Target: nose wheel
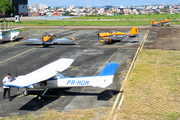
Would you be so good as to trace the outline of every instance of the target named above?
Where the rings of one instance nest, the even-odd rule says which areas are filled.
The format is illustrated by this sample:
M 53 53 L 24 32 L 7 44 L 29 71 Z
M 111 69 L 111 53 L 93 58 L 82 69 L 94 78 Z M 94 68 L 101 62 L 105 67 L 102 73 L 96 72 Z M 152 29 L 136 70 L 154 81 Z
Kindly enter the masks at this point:
M 49 88 L 47 88 L 43 93 L 42 95 L 38 95 L 37 98 L 38 101 L 42 101 L 43 102 L 44 101 L 43 97 L 46 92 L 47 92 Z
M 28 94 L 28 93 L 27 89 L 21 93 L 25 96 L 29 95 Z
M 38 95 L 37 98 L 38 101 L 44 101 L 43 98 L 43 96 L 42 95 Z

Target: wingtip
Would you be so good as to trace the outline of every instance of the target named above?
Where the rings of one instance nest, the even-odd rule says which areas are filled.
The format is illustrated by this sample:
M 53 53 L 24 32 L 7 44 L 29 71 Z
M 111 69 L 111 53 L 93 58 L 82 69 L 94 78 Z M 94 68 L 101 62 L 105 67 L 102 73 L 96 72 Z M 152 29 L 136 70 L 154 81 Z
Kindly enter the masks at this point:
M 25 38 L 20 41 L 23 41 L 27 39 L 29 38 L 27 37 L 25 37 Z
M 69 38 L 72 39 L 74 42 L 75 40 L 75 38 L 71 37 Z

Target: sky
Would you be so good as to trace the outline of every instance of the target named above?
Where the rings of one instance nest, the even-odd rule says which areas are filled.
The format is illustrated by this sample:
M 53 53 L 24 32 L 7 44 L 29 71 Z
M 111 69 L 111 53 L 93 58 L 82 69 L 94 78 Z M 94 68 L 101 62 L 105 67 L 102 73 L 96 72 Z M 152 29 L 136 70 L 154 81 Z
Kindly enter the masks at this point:
M 72 5 L 77 6 L 103 6 L 107 5 L 118 6 L 131 6 L 144 5 L 148 5 L 165 4 L 175 4 L 180 3 L 180 1 L 178 0 L 28 0 L 28 6 L 33 6 L 34 3 L 41 4 L 46 4 L 48 6 L 55 7 L 68 6 Z

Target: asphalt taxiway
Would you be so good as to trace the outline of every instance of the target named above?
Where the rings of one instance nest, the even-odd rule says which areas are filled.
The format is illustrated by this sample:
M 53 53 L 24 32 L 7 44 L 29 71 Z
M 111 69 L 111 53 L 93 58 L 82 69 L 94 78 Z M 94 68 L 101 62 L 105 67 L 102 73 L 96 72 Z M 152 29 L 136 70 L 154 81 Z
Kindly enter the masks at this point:
M 52 45 L 43 49 L 41 45 L 34 45 L 30 43 L 16 41 L 12 43 L 8 42 L 9 41 L 0 42 L 0 79 L 2 79 L 6 74 L 10 72 L 13 77 L 26 74 L 35 70 L 41 67 L 58 59 L 63 58 L 74 58 L 75 60 L 70 67 L 66 70 L 61 73 L 65 76 L 88 76 L 97 75 L 105 66 L 109 61 L 119 63 L 119 65 L 112 84 L 105 89 L 99 88 L 88 87 L 66 88 L 53 89 L 52 91 L 49 91 L 45 94 L 43 103 L 36 100 L 36 95 L 41 94 L 43 90 L 29 90 L 29 96 L 23 96 L 21 87 L 19 91 L 17 88 L 11 88 L 12 102 L 8 101 L 7 97 L 4 101 L 2 98 L 3 93 L 2 82 L 0 82 L 0 116 L 24 115 L 33 112 L 38 114 L 42 112 L 46 109 L 55 109 L 61 112 L 65 111 L 69 111 L 73 109 L 82 109 L 104 107 L 111 107 L 120 89 L 122 80 L 122 72 L 127 70 L 128 61 L 130 63 L 134 56 L 138 46 L 141 42 L 146 32 L 146 30 L 139 31 L 139 37 L 125 38 L 114 44 L 109 44 L 99 43 L 97 34 L 100 32 L 107 32 L 110 30 L 98 29 L 38 29 L 34 29 L 30 30 L 22 31 L 23 37 L 31 37 L 40 38 L 46 32 L 55 34 L 58 37 L 75 37 L 75 42 L 56 45 Z M 147 39 L 147 42 L 155 42 L 156 33 L 154 32 L 150 32 Z M 126 31 L 129 29 L 125 29 L 122 31 Z M 23 38 L 19 38 L 20 41 Z

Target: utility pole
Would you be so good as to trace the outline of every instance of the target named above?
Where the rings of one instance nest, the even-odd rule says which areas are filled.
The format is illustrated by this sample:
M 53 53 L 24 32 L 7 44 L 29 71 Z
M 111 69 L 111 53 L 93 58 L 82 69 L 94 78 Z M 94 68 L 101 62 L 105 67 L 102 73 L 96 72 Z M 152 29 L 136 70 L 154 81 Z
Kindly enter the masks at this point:
M 6 29 L 5 16 L 5 11 L 3 10 L 4 23 L 4 29 Z
M 10 2 L 11 6 L 11 23 L 12 21 L 12 0 L 10 0 L 11 4 Z

